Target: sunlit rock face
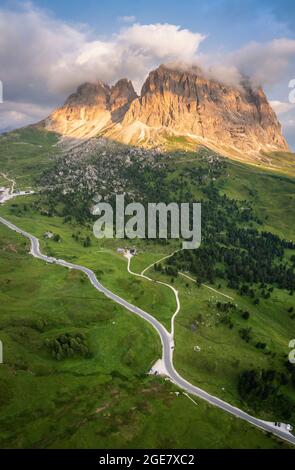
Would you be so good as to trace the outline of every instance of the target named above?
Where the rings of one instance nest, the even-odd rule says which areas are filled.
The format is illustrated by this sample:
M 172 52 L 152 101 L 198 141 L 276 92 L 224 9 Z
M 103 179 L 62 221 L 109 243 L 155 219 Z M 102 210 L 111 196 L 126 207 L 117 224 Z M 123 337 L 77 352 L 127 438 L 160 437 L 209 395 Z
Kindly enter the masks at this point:
M 111 87 L 101 82 L 83 84 L 67 100 L 63 106 L 52 113 L 46 121 L 46 127 L 63 135 L 81 138 L 87 138 L 98 135 L 103 135 L 122 142 L 143 145 L 161 142 L 165 133 L 195 138 L 204 143 L 222 149 L 233 149 L 243 152 L 275 151 L 274 150 L 288 151 L 288 146 L 282 134 L 280 124 L 262 89 L 252 87 L 249 81 L 245 80 L 237 87 L 225 85 L 217 80 L 210 78 L 197 66 L 188 70 L 175 68 L 162 65 L 150 73 L 142 88 L 141 95 L 137 96 L 131 82 L 126 79 L 119 80 L 115 85 Z

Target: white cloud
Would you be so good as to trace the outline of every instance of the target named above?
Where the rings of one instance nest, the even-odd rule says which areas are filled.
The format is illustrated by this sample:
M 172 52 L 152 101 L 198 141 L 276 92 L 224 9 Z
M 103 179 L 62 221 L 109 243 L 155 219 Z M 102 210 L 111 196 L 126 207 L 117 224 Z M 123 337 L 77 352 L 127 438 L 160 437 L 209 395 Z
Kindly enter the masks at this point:
M 292 119 L 292 118 L 282 122 L 283 127 L 287 128 L 285 129 L 287 130 L 294 129 L 295 131 L 295 118 Z
M 112 82 L 127 74 L 130 79 L 138 83 L 144 79 L 150 68 L 159 65 L 162 61 L 183 59 L 192 60 L 203 38 L 201 34 L 191 32 L 178 26 L 166 24 L 156 24 L 146 25 L 136 24 L 126 27 L 106 40 L 96 39 L 92 32 L 86 31 L 80 27 L 70 26 L 49 16 L 45 13 L 28 5 L 24 10 L 15 12 L 0 10 L 0 50 L 1 78 L 14 95 L 33 94 L 42 87 L 45 94 L 47 89 L 52 93 L 68 92 L 85 80 L 93 80 L 98 78 Z
M 124 15 L 126 16 L 122 16 L 118 17 L 119 21 L 120 21 L 127 23 L 131 23 L 136 21 L 136 16 L 132 15 Z
M 136 24 L 120 32 L 117 38 L 117 42 L 122 45 L 124 50 L 133 51 L 138 54 L 144 56 L 148 55 L 160 60 L 174 60 L 191 61 L 195 59 L 195 55 L 200 44 L 206 37 L 198 33 L 194 33 L 186 29 L 183 29 L 179 26 L 168 24 L 158 24 L 145 25 Z
M 295 40 L 286 38 L 278 38 L 264 43 L 252 42 L 245 45 L 245 46 L 230 53 L 217 54 L 213 53 L 207 54 L 199 54 L 197 60 L 205 69 L 209 71 L 212 77 L 231 85 L 239 85 L 241 78 L 245 76 L 249 78 L 254 86 L 266 86 L 271 87 L 283 80 L 294 74 L 295 62 Z
M 200 42 L 205 38 L 198 33 L 193 33 L 178 26 L 166 24 L 155 24 L 147 25 L 135 24 L 130 27 L 124 28 L 118 33 L 113 35 L 109 41 L 93 40 L 86 40 L 69 55 L 68 54 L 56 63 L 51 65 L 51 73 L 48 78 L 51 88 L 64 91 L 72 89 L 83 81 L 92 80 L 99 78 L 107 82 L 113 82 L 124 76 L 132 80 L 135 86 L 139 92 L 143 81 L 151 69 L 156 67 L 163 62 L 179 60 L 193 61 Z
M 5 101 L 1 106 L 0 111 L 0 131 L 8 130 L 14 127 L 21 127 L 30 124 L 35 123 L 41 120 L 52 111 L 51 107 L 33 104 L 32 103 L 20 102 Z
M 292 63 L 295 64 L 295 40 L 286 38 L 280 38 L 264 43 L 252 42 L 234 53 L 229 57 L 232 63 L 244 74 L 248 75 L 257 85 L 271 85 L 276 83 L 285 77 L 286 72 Z
M 111 83 L 123 77 L 131 78 L 138 92 L 148 72 L 165 61 L 186 60 L 193 60 L 200 43 L 204 38 L 201 34 L 191 32 L 178 26 L 160 23 L 147 25 L 136 24 L 122 28 L 119 32 L 103 40 L 99 38 L 90 30 L 80 25 L 70 25 L 52 17 L 47 13 L 34 7 L 29 3 L 25 3 L 21 9 L 14 11 L 0 9 L 0 77 L 4 85 L 4 100 L 8 100 L 13 107 L 12 102 L 30 102 L 40 105 L 55 105 L 60 102 L 81 83 L 98 79 Z M 14 116 L 16 121 L 21 117 L 11 109 L 11 113 L 6 115 L 7 119 Z
M 272 107 L 277 114 L 283 114 L 295 109 L 295 105 L 287 102 L 277 101 L 279 100 L 272 100 L 274 101 L 270 101 L 270 103 Z
M 251 43 L 230 54 L 219 56 L 215 54 L 201 55 L 198 48 L 206 36 L 175 25 L 158 23 L 145 25 L 137 23 L 130 25 L 135 19 L 132 15 L 120 18 L 126 24 L 115 34 L 103 39 L 83 25 L 70 25 L 51 16 L 46 12 L 35 8 L 30 3 L 26 3 L 18 10 L 11 11 L 0 8 L 0 79 L 3 80 L 5 108 L 0 104 L 1 117 L 0 127 L 3 127 L 3 121 L 7 121 L 5 128 L 14 122 L 23 124 L 45 116 L 49 107 L 54 107 L 59 103 L 81 83 L 98 79 L 111 83 L 123 77 L 127 77 L 133 81 L 138 92 L 149 71 L 163 63 L 173 63 L 201 64 L 206 70 L 208 75 L 230 85 L 238 85 L 243 74 L 249 75 L 255 83 L 263 85 L 277 83 L 295 63 L 295 40 L 285 38 L 263 43 Z M 289 111 L 284 103 L 275 102 L 274 107 L 280 113 Z
M 214 79 L 229 86 L 234 86 L 239 87 L 241 82 L 242 76 L 239 70 L 233 65 L 228 64 L 226 65 L 221 64 L 209 65 L 206 66 L 206 62 L 204 61 L 203 66 L 206 72 L 206 76 L 211 79 Z

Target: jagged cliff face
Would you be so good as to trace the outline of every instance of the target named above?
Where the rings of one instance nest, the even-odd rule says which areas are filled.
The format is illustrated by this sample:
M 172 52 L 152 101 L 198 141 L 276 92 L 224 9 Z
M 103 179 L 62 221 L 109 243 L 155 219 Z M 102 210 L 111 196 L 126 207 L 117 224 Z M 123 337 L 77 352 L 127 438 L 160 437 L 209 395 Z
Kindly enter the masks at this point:
M 86 83 L 78 87 L 77 91 L 68 98 L 63 106 L 52 113 L 46 121 L 45 124 L 48 129 L 67 136 L 78 138 L 88 138 L 94 136 L 111 125 L 120 121 L 128 110 L 130 103 L 137 97 L 132 84 L 128 79 L 121 79 L 112 88 L 100 81 L 93 83 Z
M 130 81 L 121 80 L 112 88 L 100 82 L 82 85 L 66 102 L 64 106 L 52 114 L 47 121 L 47 127 L 63 134 L 78 137 L 88 137 L 100 133 L 125 143 L 155 145 L 162 140 L 165 133 L 186 136 L 204 144 L 217 148 L 222 147 L 223 151 L 232 149 L 244 152 L 253 152 L 277 150 L 289 150 L 281 132 L 281 127 L 261 88 L 254 90 L 246 81 L 237 88 L 227 86 L 206 77 L 204 73 L 197 67 L 189 71 L 179 70 L 162 66 L 151 72 L 143 86 L 141 96 L 137 96 Z
M 254 90 L 245 84 L 238 88 L 228 87 L 216 81 L 208 80 L 199 69 L 189 72 L 173 70 L 163 66 L 150 73 L 142 89 L 141 96 L 132 102 L 130 107 L 124 118 L 122 125 L 128 125 L 135 121 L 139 121 L 151 127 L 165 127 L 174 130 L 183 135 L 192 134 L 213 142 L 217 144 L 221 143 L 225 146 L 234 147 L 240 150 L 258 150 L 272 147 L 280 149 L 287 149 L 287 145 L 281 133 L 281 128 L 274 112 L 270 106 L 262 89 Z

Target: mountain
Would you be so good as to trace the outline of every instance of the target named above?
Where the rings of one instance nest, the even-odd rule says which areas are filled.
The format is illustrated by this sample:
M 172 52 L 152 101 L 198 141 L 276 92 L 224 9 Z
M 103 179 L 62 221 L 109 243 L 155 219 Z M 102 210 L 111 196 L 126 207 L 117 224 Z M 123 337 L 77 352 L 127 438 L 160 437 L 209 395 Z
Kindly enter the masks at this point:
M 121 79 L 115 85 L 111 87 L 100 81 L 93 83 L 86 83 L 78 87 L 77 91 L 70 96 L 62 107 L 53 112 L 45 122 L 47 128 L 60 134 L 78 138 L 87 138 L 96 136 L 98 132 L 105 128 L 111 123 L 117 123 L 122 119 L 128 109 L 130 104 L 137 96 L 134 90 L 132 83 L 126 79 Z
M 257 154 L 261 151 L 289 151 L 288 146 L 281 132 L 281 126 L 262 89 L 252 87 L 249 80 L 245 80 L 236 87 L 227 85 L 209 77 L 198 66 L 187 70 L 162 65 L 149 74 L 142 88 L 140 96 L 136 94 L 131 82 L 126 79 L 121 80 L 111 87 L 101 82 L 83 84 L 68 98 L 63 106 L 54 112 L 46 119 L 45 124 L 48 129 L 66 136 L 84 139 L 99 135 L 128 144 L 154 146 L 164 143 L 167 139 L 181 136 L 188 140 L 219 150 L 225 154 L 238 153 Z

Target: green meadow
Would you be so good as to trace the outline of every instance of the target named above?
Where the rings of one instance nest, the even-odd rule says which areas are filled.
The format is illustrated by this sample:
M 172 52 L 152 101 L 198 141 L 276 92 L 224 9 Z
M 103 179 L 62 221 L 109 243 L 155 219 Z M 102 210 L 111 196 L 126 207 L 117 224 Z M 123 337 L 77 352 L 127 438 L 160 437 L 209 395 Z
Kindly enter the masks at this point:
M 237 447 L 242 448 L 278 448 L 286 445 L 239 420 L 198 400 L 196 405 L 183 394 L 176 395 L 176 388 L 164 380 L 146 375 L 150 367 L 160 355 L 160 340 L 149 325 L 104 297 L 95 290 L 80 273 L 44 263 L 28 255 L 28 245 L 25 239 L 0 225 L 0 246 L 2 267 L 0 276 L 1 294 L 0 336 L 4 346 L 4 363 L 0 367 L 0 448 L 209 448 Z M 81 333 L 85 335 L 91 354 L 88 358 L 74 357 L 58 361 L 52 357 L 46 345 L 46 339 L 51 339 L 65 333 Z
M 17 187 L 24 189 L 29 186 L 35 186 L 37 179 L 42 171 L 50 166 L 57 151 L 56 145 L 57 139 L 56 134 L 32 127 L 27 127 L 0 136 L 0 152 L 1 172 L 6 174 L 15 179 L 17 183 Z
M 181 304 L 181 309 L 175 321 L 175 342 L 174 363 L 177 370 L 188 380 L 215 395 L 253 414 L 254 410 L 241 400 L 238 393 L 238 373 L 246 369 L 253 369 L 257 368 L 266 369 L 284 370 L 284 364 L 289 353 L 289 346 L 290 336 L 295 329 L 294 325 L 295 319 L 291 317 L 287 310 L 290 306 L 295 305 L 293 299 L 286 293 L 276 290 L 271 299 L 262 300 L 258 306 L 254 306 L 248 298 L 239 296 L 235 291 L 227 288 L 223 283 L 219 286 L 211 286 L 221 293 L 214 292 L 204 286 L 198 287 L 197 284 L 179 275 L 174 281 L 174 286 L 178 291 Z M 232 301 L 238 308 L 231 313 L 232 329 L 220 322 L 220 313 L 216 306 L 217 302 L 230 302 L 222 293 L 232 296 Z M 240 337 L 239 332 L 242 328 L 251 328 L 251 342 L 246 342 Z M 280 416 L 276 416 L 269 410 L 265 409 L 260 414 L 259 418 L 271 420 L 278 420 Z M 295 400 L 294 388 L 289 384 L 284 387 L 284 392 Z M 147 274 L 154 278 L 165 281 L 166 277 L 150 270 Z M 251 313 L 249 319 L 245 321 L 238 309 Z M 260 342 L 266 343 L 266 348 L 262 350 L 255 346 Z
M 278 448 L 286 445 L 196 398 L 197 405 L 181 393 L 177 396 L 175 387 L 164 379 L 148 376 L 149 369 L 161 354 L 160 341 L 155 331 L 145 322 L 98 293 L 81 273 L 39 261 L 28 255 L 28 241 L 0 224 L 0 338 L 4 345 L 4 364 L 0 366 L 0 447 L 139 448 Z M 284 370 L 290 338 L 295 337 L 295 320 L 287 310 L 295 306 L 294 296 L 285 291 L 274 288 L 270 299 L 261 299 L 259 304 L 229 288 L 223 279 L 211 286 L 220 294 L 178 275 L 173 278 L 173 285 L 179 292 L 181 308 L 175 322 L 175 367 L 186 379 L 225 400 L 251 413 L 256 412 L 238 394 L 238 374 L 244 370 L 254 368 Z M 151 264 L 179 249 L 180 242 L 157 243 L 141 240 L 98 240 L 93 236 L 90 222 L 82 225 L 55 215 L 49 217 L 41 194 L 13 199 L 0 207 L 0 215 L 38 237 L 44 253 L 92 268 L 100 282 L 115 293 L 152 314 L 168 328 L 176 306 L 174 295 L 169 288 L 127 273 L 127 259 L 116 249 L 136 246 L 138 253 L 131 261 L 131 269 L 138 273 Z M 294 178 L 288 174 L 288 164 L 281 173 L 227 160 L 227 173 L 215 181 L 219 191 L 240 201 L 249 201 L 262 222 L 259 229 L 271 231 L 288 240 L 295 240 Z M 29 127 L 0 137 L 0 157 L 1 171 L 14 178 L 20 190 L 32 185 L 37 190 L 40 174 L 54 162 L 57 138 L 54 134 Z M 46 343 L 66 334 L 84 334 L 90 353 L 88 358 L 78 354 L 59 360 L 53 357 Z M 192 150 L 174 154 L 167 179 L 170 184 L 182 177 L 183 171 L 195 167 L 200 158 Z M 232 328 L 221 322 L 217 302 L 229 301 L 221 293 L 231 296 L 237 309 L 231 312 Z M 152 278 L 171 283 L 171 277 L 150 269 L 145 273 Z M 271 420 L 280 419 L 266 408 L 255 413 L 258 417 Z M 186 186 L 197 200 L 203 194 L 198 186 L 189 181 Z M 294 388 L 288 383 L 281 388 L 288 397 L 295 399 Z M 239 330 L 251 328 L 251 341 L 242 340 Z M 238 310 L 249 311 L 250 317 L 246 321 Z M 265 350 L 255 347 L 260 341 L 266 344 Z M 46 231 L 55 234 L 54 239 L 46 238 Z M 282 157 L 274 155 L 278 166 Z M 2 177 L 0 185 L 8 185 Z
M 40 238 L 42 250 L 49 255 L 83 265 L 93 269 L 99 279 L 104 285 L 134 304 L 151 313 L 169 328 L 171 315 L 177 306 L 169 288 L 151 283 L 147 280 L 129 275 L 127 271 L 127 258 L 117 252 L 118 247 L 130 247 L 134 245 L 132 241 L 120 240 L 98 240 L 92 234 L 92 227 L 79 226 L 75 223 L 63 223 L 63 218 L 43 216 L 29 207 L 37 196 L 26 196 L 19 199 L 14 199 L 7 202 L 0 210 L 1 216 L 6 217 L 17 225 Z M 59 242 L 44 238 L 44 234 L 49 231 L 60 236 Z M 92 244 L 84 248 L 83 241 L 89 235 Z M 72 235 L 76 234 L 79 238 L 78 242 Z M 142 243 L 138 243 L 138 249 L 141 250 Z M 24 211 L 26 204 L 28 209 Z

